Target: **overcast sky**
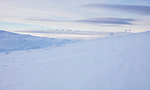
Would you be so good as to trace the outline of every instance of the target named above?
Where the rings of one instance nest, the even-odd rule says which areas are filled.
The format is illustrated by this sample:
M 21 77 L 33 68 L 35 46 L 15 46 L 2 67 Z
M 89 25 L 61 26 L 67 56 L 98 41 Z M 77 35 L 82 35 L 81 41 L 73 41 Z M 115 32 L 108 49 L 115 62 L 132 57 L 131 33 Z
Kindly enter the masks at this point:
M 38 29 L 38 30 L 51 29 L 69 29 L 73 30 L 90 31 L 108 31 L 110 32 L 123 31 L 126 29 L 131 29 L 133 33 L 134 32 L 141 32 L 145 31 L 150 30 L 150 0 L 0 0 L 0 29 L 12 31 L 15 30 L 33 30 L 31 31 Z

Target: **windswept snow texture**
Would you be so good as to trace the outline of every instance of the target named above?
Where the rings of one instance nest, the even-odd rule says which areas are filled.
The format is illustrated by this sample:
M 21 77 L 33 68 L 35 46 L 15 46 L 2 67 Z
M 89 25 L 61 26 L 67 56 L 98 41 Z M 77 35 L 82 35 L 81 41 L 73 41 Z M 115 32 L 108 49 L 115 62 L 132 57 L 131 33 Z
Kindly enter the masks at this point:
M 0 30 L 0 52 L 5 52 L 17 50 L 25 50 L 34 49 L 47 47 L 51 46 L 55 46 L 60 45 L 71 42 L 70 40 L 58 39 L 49 38 L 39 37 L 29 35 L 19 34 L 9 32 Z
M 19 51 L 8 53 L 10 54 L 4 53 L 0 53 L 0 90 L 150 90 L 150 32 L 144 32 L 146 33 L 132 34 L 125 36 L 112 37 L 91 41 L 74 43 L 72 44 L 68 44 L 64 46 L 55 48 L 50 48 L 34 50 L 26 51 Z

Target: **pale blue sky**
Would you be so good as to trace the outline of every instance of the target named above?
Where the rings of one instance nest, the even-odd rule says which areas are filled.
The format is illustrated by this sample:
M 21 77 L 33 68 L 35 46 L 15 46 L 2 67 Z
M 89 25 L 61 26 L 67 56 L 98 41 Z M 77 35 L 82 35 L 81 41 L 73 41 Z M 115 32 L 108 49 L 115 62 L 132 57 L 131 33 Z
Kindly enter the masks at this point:
M 73 30 L 90 31 L 100 31 L 118 32 L 123 31 L 126 29 L 131 29 L 133 33 L 134 32 L 141 32 L 145 31 L 150 30 L 150 0 L 0 0 L 0 29 L 11 31 L 20 30 L 34 30 L 39 29 L 37 30 L 50 29 L 69 29 Z

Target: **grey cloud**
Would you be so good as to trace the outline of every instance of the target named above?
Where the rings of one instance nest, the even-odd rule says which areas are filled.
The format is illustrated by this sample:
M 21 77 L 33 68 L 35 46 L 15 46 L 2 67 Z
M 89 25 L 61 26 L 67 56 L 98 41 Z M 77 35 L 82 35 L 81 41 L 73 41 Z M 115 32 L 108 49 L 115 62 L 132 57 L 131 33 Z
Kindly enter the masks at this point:
M 114 24 L 127 25 L 132 25 L 134 21 L 138 21 L 136 19 L 122 18 L 114 18 L 110 17 L 108 18 L 93 18 L 81 20 L 76 21 L 79 22 L 90 23 L 97 24 Z
M 115 10 L 123 11 L 124 13 L 124 11 L 132 13 L 140 14 L 145 15 L 150 15 L 150 6 L 135 5 L 120 5 L 106 4 L 87 4 L 89 5 L 84 5 L 85 7 L 90 8 L 101 8 Z
M 37 18 L 25 19 L 28 20 L 40 21 L 51 22 L 81 22 L 85 23 L 100 24 L 110 24 L 115 25 L 113 24 L 127 25 L 132 25 L 134 21 L 138 21 L 136 19 L 124 18 L 116 18 L 108 17 L 104 17 L 102 18 L 93 18 L 78 20 L 72 20 L 68 21 L 62 20 L 57 20 L 47 19 Z

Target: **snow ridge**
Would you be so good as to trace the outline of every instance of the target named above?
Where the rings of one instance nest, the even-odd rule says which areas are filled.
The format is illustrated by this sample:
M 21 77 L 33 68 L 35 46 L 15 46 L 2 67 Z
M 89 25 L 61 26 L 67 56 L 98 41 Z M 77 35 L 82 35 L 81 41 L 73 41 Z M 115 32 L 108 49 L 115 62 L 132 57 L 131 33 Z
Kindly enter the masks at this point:
M 71 40 L 63 39 L 56 39 L 52 38 L 38 37 L 29 35 L 21 34 L 14 33 L 1 30 L 0 31 L 0 52 L 5 52 L 19 50 L 25 50 L 34 49 L 43 48 L 51 46 L 63 45 L 63 44 L 71 42 Z

